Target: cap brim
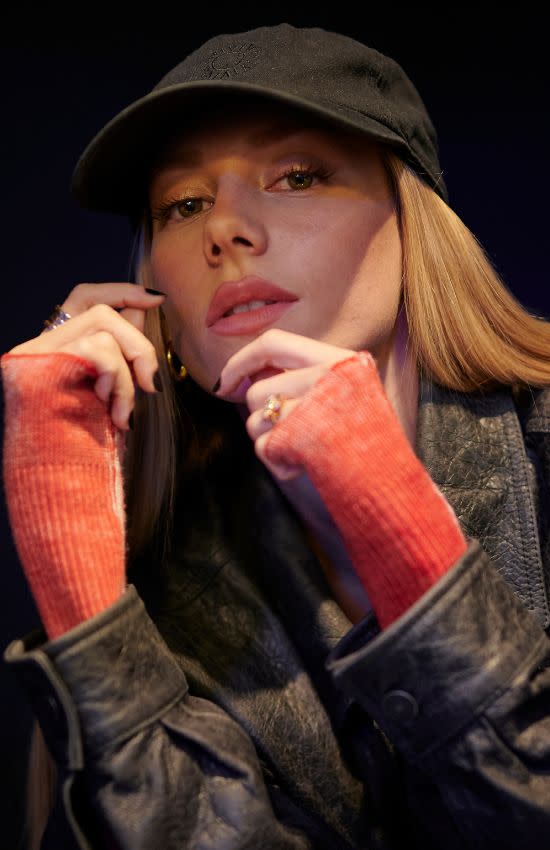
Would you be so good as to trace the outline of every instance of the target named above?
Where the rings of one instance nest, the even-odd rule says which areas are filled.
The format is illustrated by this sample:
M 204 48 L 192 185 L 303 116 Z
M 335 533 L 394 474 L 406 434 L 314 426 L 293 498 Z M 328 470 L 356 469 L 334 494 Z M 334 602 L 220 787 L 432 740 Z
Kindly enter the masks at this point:
M 222 107 L 230 122 L 227 100 L 228 94 L 244 101 L 252 95 L 292 107 L 342 127 L 361 131 L 381 141 L 395 146 L 406 160 L 410 158 L 410 151 L 404 139 L 389 128 L 365 115 L 333 104 L 306 100 L 278 90 L 234 81 L 211 80 L 185 83 L 154 91 L 132 104 L 110 121 L 92 140 L 79 159 L 73 173 L 71 191 L 81 205 L 89 209 L 123 214 L 135 217 L 147 202 L 147 184 L 150 170 L 160 147 L 176 127 L 182 130 L 205 109 L 211 115 L 217 98 L 223 97 Z

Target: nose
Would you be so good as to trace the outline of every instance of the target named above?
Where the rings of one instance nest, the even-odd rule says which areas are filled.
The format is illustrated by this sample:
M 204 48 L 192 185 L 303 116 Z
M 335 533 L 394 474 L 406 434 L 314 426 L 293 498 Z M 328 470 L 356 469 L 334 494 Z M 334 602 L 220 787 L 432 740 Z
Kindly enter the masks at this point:
M 244 255 L 259 255 L 265 251 L 267 244 L 267 233 L 262 214 L 262 206 L 258 191 L 244 180 L 234 175 L 227 175 L 219 180 L 215 202 L 207 217 L 204 232 L 204 246 L 208 262 L 217 262 L 223 258 L 236 260 Z

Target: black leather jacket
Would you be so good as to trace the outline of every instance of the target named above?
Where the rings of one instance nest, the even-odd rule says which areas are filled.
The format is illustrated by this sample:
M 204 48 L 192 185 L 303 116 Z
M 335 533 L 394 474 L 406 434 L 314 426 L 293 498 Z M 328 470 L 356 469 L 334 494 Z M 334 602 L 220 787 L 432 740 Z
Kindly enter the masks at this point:
M 550 567 L 550 390 L 536 391 L 521 403 L 505 390 L 482 396 L 457 393 L 423 381 L 420 392 L 416 452 L 456 512 L 469 543 L 467 553 L 416 604 L 381 634 L 372 614 L 353 626 L 333 598 L 295 514 L 258 460 L 257 514 L 250 527 L 262 551 L 254 574 L 219 546 L 208 562 L 190 559 L 153 619 L 132 584 L 114 606 L 49 643 L 42 629 L 10 644 L 4 655 L 26 692 L 60 769 L 59 796 L 42 847 L 111 847 L 146 850 L 270 850 L 308 848 L 403 850 L 411 848 L 526 850 L 550 846 L 550 644 L 548 639 Z

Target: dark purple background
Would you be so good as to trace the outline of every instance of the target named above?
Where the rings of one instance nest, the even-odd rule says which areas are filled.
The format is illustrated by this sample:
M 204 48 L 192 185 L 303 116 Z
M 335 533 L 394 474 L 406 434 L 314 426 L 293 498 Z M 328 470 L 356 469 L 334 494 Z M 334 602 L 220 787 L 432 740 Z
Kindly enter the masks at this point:
M 211 35 L 286 21 L 297 26 L 320 26 L 353 36 L 398 60 L 416 85 L 439 132 L 441 162 L 452 207 L 478 238 L 511 291 L 532 313 L 549 317 L 547 211 L 548 186 L 547 145 L 547 80 L 542 39 L 544 28 L 538 19 L 517 18 L 517 9 L 488 22 L 473 17 L 473 10 L 450 12 L 442 6 L 437 20 L 425 21 L 417 5 L 403 19 L 395 6 L 374 18 L 358 14 L 301 15 L 278 4 L 276 13 L 258 13 L 240 3 L 237 15 L 209 4 L 202 17 L 214 23 L 192 22 L 163 3 L 163 21 L 153 15 L 145 24 L 132 17 L 118 25 L 97 13 L 87 21 L 57 23 L 48 16 L 39 21 L 34 14 L 3 28 L 0 45 L 2 131 L 1 150 L 3 198 L 3 307 L 2 352 L 39 333 L 43 321 L 78 281 L 128 280 L 129 228 L 122 218 L 81 211 L 69 197 L 69 179 L 77 157 L 95 132 L 120 109 L 149 90 L 166 71 Z M 19 847 L 24 746 L 31 715 L 9 672 L 0 664 L 3 769 L 0 774 L 0 798 L 4 806 L 2 846 Z M 37 625 L 37 616 L 18 563 L 3 506 L 0 520 L 4 557 L 0 577 L 0 648 Z

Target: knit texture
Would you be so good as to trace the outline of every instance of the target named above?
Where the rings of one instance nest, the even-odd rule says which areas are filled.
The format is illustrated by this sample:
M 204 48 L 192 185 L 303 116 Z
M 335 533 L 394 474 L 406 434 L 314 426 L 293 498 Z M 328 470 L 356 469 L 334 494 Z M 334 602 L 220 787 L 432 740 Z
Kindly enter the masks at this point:
M 98 376 L 92 364 L 74 355 L 57 352 L 43 355 L 5 355 L 0 359 L 5 391 L 4 480 L 10 521 L 18 553 L 48 636 L 54 638 L 116 601 L 125 588 L 125 514 L 121 468 L 125 437 L 113 424 L 105 404 L 94 394 L 93 379 Z M 360 352 L 332 367 L 307 394 L 291 414 L 273 427 L 265 450 L 269 461 L 303 465 L 338 527 L 354 567 L 370 599 L 381 627 L 386 628 L 425 592 L 468 548 L 454 512 L 414 453 L 387 398 L 371 354 Z
M 273 463 L 282 462 L 303 467 L 319 493 L 341 534 L 350 559 L 370 599 L 381 628 L 385 628 L 402 614 L 442 576 L 464 553 L 468 545 L 454 512 L 416 455 L 386 395 L 373 356 L 367 351 L 361 351 L 333 366 L 308 392 L 290 414 L 272 427 L 264 454 Z
M 96 396 L 93 385 L 98 373 L 90 362 L 70 353 L 57 352 L 46 354 L 4 354 L 0 360 L 5 398 L 5 417 L 3 471 L 9 518 L 17 551 L 48 637 L 56 637 L 112 604 L 125 589 L 125 513 L 122 472 L 124 436 L 113 424 L 106 404 Z

